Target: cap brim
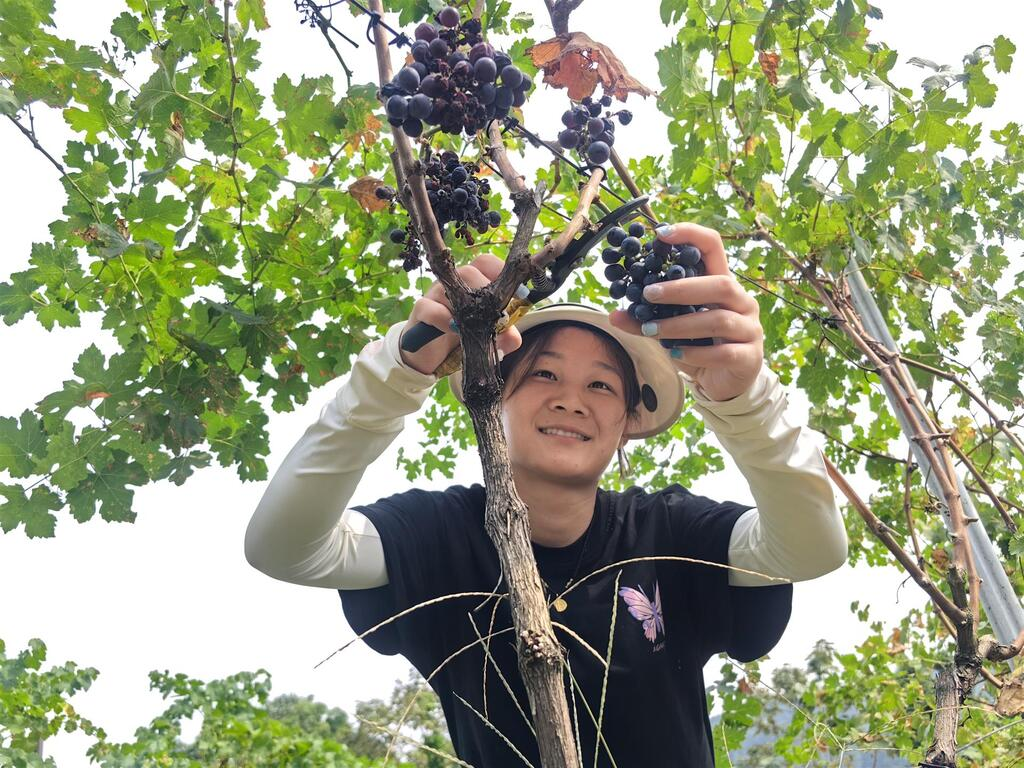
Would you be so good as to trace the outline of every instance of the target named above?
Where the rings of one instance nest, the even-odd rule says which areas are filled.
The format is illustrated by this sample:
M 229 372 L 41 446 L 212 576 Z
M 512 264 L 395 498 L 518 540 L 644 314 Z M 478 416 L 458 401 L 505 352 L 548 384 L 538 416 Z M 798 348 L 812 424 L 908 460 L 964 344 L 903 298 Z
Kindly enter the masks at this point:
M 657 340 L 624 332 L 611 324 L 607 312 L 582 304 L 565 302 L 552 304 L 530 310 L 517 322 L 516 327 L 523 333 L 533 326 L 557 320 L 572 320 L 591 325 L 607 333 L 618 341 L 631 357 L 637 372 L 641 393 L 641 402 L 638 407 L 640 416 L 638 428 L 625 434 L 630 439 L 646 438 L 668 429 L 679 417 L 685 394 L 685 380 L 670 358 L 667 351 Z M 462 382 L 463 374 L 462 369 L 449 377 L 449 384 L 458 402 L 463 402 Z

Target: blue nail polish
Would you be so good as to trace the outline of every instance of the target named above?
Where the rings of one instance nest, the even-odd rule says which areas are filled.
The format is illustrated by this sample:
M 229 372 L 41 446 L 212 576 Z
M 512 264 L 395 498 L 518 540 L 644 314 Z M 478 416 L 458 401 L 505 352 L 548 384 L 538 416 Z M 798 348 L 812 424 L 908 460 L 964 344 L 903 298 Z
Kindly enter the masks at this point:
M 525 284 L 520 284 L 516 291 L 515 296 L 521 300 L 525 300 L 529 296 L 530 290 Z
M 658 331 L 658 325 L 656 321 L 645 321 L 641 327 L 641 331 L 642 335 L 650 337 L 656 335 Z
M 673 347 L 670 352 L 670 356 L 675 359 L 681 359 L 683 356 L 683 349 L 680 347 Z
M 662 237 L 669 233 L 673 229 L 672 225 L 665 224 L 655 229 L 657 236 Z
M 449 325 L 450 329 L 455 333 L 459 333 L 459 330 L 458 325 L 455 319 L 454 318 L 450 321 Z

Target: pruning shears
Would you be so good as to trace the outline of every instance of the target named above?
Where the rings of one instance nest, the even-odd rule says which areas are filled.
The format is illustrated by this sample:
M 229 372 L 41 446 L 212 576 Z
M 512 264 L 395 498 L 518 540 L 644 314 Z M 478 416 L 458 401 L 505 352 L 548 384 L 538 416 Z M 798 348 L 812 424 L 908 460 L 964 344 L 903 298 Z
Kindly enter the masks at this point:
M 549 297 L 561 287 L 572 272 L 581 265 L 588 252 L 605 238 L 610 230 L 648 202 L 649 197 L 645 195 L 633 199 L 611 211 L 597 222 L 596 228 L 585 231 L 571 241 L 562 254 L 548 266 L 549 274 L 545 274 L 542 279 L 532 279 L 533 289 L 526 290 L 524 286 L 512 297 L 496 327 L 496 335 L 516 323 L 538 302 Z M 415 352 L 445 332 L 423 321 L 403 333 L 400 349 L 409 352 Z M 462 345 L 456 347 L 433 373 L 440 378 L 460 370 L 462 366 Z

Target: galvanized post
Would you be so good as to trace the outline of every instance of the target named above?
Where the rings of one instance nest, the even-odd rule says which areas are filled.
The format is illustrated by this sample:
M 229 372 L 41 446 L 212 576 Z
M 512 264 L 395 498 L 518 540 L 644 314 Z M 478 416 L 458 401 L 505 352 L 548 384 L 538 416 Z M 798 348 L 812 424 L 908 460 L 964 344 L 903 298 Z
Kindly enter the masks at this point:
M 981 604 L 998 641 L 1005 644 L 1012 643 L 1024 627 L 1024 610 L 1003 569 L 995 547 L 973 505 L 973 500 L 961 478 L 958 474 L 956 480 L 966 516 L 978 518 L 978 522 L 967 525 L 967 531 L 981 583 Z M 852 256 L 843 270 L 848 282 L 853 303 L 868 331 L 891 351 L 896 351 L 897 347 L 887 328 L 873 296 Z M 943 518 L 948 531 L 951 526 L 950 516 L 937 481 L 918 441 L 910 440 L 910 445 L 918 465 L 924 471 L 927 485 L 933 496 L 939 500 Z M 903 412 L 896 404 L 895 395 L 883 380 L 886 393 L 905 434 L 911 434 Z M 913 402 L 912 407 L 918 410 L 919 418 L 924 416 Z M 936 452 L 939 448 L 933 439 Z

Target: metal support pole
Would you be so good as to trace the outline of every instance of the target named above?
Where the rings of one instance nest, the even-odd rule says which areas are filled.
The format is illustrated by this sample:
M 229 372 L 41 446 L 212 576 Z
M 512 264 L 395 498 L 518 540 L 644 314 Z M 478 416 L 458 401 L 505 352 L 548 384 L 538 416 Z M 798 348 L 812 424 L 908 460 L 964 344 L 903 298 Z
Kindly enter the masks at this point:
M 996 550 L 973 504 L 973 499 L 965 487 L 961 477 L 957 474 L 956 481 L 966 516 L 979 520 L 966 526 L 981 584 L 980 602 L 998 641 L 1004 644 L 1012 643 L 1024 627 L 1024 610 L 1004 571 Z M 852 300 L 868 331 L 891 351 L 896 352 L 897 348 L 874 299 L 852 255 L 844 270 L 850 289 Z M 947 531 L 951 528 L 950 516 L 937 481 L 925 456 L 919 441 L 910 440 L 910 446 L 919 467 L 924 471 L 927 487 L 938 500 Z M 906 436 L 910 431 L 903 411 L 896 405 L 895 396 L 883 379 L 883 386 Z M 924 415 L 915 403 L 910 403 L 922 419 Z M 938 444 L 933 441 L 933 447 L 938 451 Z

